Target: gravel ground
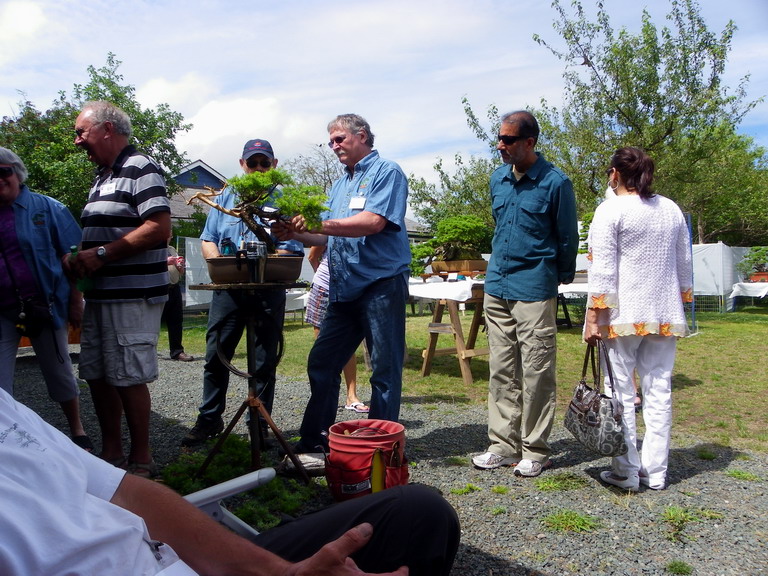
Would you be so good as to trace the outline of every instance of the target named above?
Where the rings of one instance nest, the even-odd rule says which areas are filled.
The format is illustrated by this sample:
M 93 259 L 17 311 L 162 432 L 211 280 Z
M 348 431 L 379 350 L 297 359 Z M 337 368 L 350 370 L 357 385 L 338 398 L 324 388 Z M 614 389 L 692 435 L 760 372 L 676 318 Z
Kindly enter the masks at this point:
M 486 407 L 443 403 L 424 403 L 421 398 L 405 397 L 400 417 L 407 430 L 406 453 L 412 462 L 411 481 L 426 484 L 441 491 L 458 512 L 462 525 L 462 542 L 452 574 L 456 576 L 539 575 L 671 575 L 666 566 L 675 560 L 692 566 L 694 575 L 768 575 L 768 462 L 765 454 L 741 453 L 725 447 L 706 446 L 700 439 L 674 437 L 667 491 L 646 490 L 631 496 L 600 484 L 597 473 L 609 467 L 609 458 L 597 458 L 581 448 L 564 428 L 559 417 L 552 435 L 554 467 L 537 479 L 515 478 L 511 468 L 483 471 L 472 468 L 468 456 L 486 448 Z M 152 434 L 156 462 L 163 466 L 178 456 L 180 440 L 194 421 L 201 392 L 202 359 L 184 363 L 167 360 L 167 350 L 161 352 L 160 379 L 151 386 L 153 401 Z M 17 363 L 16 396 L 61 430 L 67 430 L 60 409 L 49 400 L 33 355 L 23 351 Z M 296 434 L 309 389 L 305 381 L 279 379 L 273 417 L 288 438 Z M 567 509 L 596 518 L 600 525 L 590 533 L 554 532 L 543 525 L 545 517 Z M 565 473 L 573 474 L 586 482 L 582 488 L 565 491 L 543 491 L 537 481 Z M 696 514 L 699 520 L 687 522 L 676 541 L 662 515 L 671 507 L 679 507 Z M 81 395 L 84 424 L 96 444 L 100 435 L 87 390 Z M 230 417 L 244 398 L 246 388 L 233 377 L 228 411 Z M 758 480 L 736 479 L 726 473 L 736 470 L 755 475 Z M 706 461 L 697 455 L 704 445 L 717 456 Z M 363 399 L 370 396 L 366 386 L 359 391 Z M 355 418 L 349 410 L 339 418 Z M 235 432 L 246 433 L 242 421 Z M 72 347 L 73 361 L 77 361 L 77 347 Z

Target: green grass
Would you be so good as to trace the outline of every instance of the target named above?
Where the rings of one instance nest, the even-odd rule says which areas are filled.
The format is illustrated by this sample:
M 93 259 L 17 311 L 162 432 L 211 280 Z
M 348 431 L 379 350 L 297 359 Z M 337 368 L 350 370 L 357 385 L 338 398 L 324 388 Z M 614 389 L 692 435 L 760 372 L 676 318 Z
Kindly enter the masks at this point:
M 754 482 L 755 481 L 759 481 L 760 477 L 756 474 L 736 469 L 730 469 L 725 472 L 727 476 L 735 479 Z
M 668 526 L 669 531 L 668 538 L 674 541 L 683 541 L 683 531 L 689 523 L 705 520 L 716 520 L 724 517 L 721 513 L 711 510 L 702 508 L 698 509 L 676 506 L 668 506 L 662 514 L 662 518 Z
M 464 487 L 451 489 L 450 493 L 458 495 L 463 495 L 482 490 L 479 486 L 469 483 L 467 483 Z
M 684 576 L 693 574 L 693 568 L 688 564 L 682 561 L 672 561 L 667 564 L 666 569 L 670 574 Z
M 536 479 L 535 484 L 540 491 L 564 491 L 578 489 L 586 486 L 590 483 L 585 477 L 570 473 L 554 473 Z
M 765 336 L 768 332 L 768 307 L 755 307 L 732 313 L 697 313 L 699 332 L 696 336 L 680 340 L 673 377 L 673 435 L 698 437 L 708 445 L 723 445 L 735 450 L 768 451 L 768 435 L 765 416 L 768 412 L 768 377 L 765 370 Z M 421 376 L 421 352 L 427 344 L 427 326 L 431 319 L 430 314 L 412 315 L 409 308 L 406 329 L 408 356 L 403 373 L 403 402 L 433 403 L 440 401 L 461 405 L 481 403 L 487 399 L 488 357 L 483 355 L 472 360 L 473 384 L 464 386 L 455 355 L 435 357 L 430 376 Z M 580 328 L 561 328 L 558 332 L 558 410 L 562 415 L 580 375 L 584 348 Z M 301 317 L 288 315 L 285 326 L 285 352 L 277 371 L 282 376 L 305 379 L 307 356 L 314 340 L 312 327 L 301 322 Z M 205 347 L 205 316 L 185 318 L 185 347 L 190 354 L 203 355 Z M 358 355 L 359 381 L 365 383 L 369 375 L 360 349 Z M 244 368 L 246 363 L 244 346 L 242 342 L 232 363 Z M 451 346 L 450 336 L 440 336 L 438 347 Z M 472 313 L 469 309 L 463 319 L 467 332 Z M 485 347 L 487 340 L 481 332 L 476 347 Z
M 542 521 L 545 527 L 553 531 L 562 532 L 575 532 L 580 533 L 591 532 L 599 528 L 600 523 L 597 518 L 570 510 L 562 510 L 545 517 Z
M 260 531 L 276 526 L 282 519 L 284 514 L 297 515 L 305 511 L 307 503 L 316 499 L 321 493 L 325 494 L 328 488 L 315 481 L 308 485 L 291 478 L 280 475 L 273 480 L 252 490 L 233 497 L 228 501 L 228 508 L 236 515 Z M 174 462 L 165 467 L 162 472 L 163 482 L 183 495 L 214 485 L 246 473 L 250 466 L 250 444 L 245 438 L 231 434 L 202 477 L 198 477 L 197 473 L 209 450 L 201 450 L 183 454 Z M 266 465 L 274 465 L 277 463 L 264 461 Z

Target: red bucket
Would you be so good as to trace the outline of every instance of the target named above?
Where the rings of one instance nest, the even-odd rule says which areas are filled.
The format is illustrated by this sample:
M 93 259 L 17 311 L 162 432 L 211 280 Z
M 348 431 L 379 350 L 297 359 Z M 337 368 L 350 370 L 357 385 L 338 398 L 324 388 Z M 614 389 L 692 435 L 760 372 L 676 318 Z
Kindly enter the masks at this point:
M 339 422 L 329 428 L 329 452 L 326 464 L 326 477 L 330 491 L 335 500 L 339 501 L 351 499 L 398 485 L 407 484 L 409 475 L 408 464 L 404 454 L 405 440 L 405 430 L 402 424 L 393 421 L 364 419 Z

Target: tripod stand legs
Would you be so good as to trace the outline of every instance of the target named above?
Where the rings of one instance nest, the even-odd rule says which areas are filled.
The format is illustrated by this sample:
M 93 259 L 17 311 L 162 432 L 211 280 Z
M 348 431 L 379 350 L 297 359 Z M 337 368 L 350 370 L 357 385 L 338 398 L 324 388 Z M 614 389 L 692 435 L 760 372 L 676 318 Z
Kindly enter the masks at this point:
M 310 478 L 304 466 L 284 437 L 281 431 L 274 422 L 266 409 L 258 398 L 249 394 L 249 398 L 243 402 L 233 418 L 222 433 L 197 472 L 197 476 L 201 477 L 215 456 L 220 450 L 229 435 L 246 410 L 250 410 L 250 419 L 248 424 L 251 443 L 251 469 L 256 470 L 261 468 L 261 458 L 262 432 L 257 413 L 261 416 L 273 432 L 276 438 L 306 483 L 310 484 Z

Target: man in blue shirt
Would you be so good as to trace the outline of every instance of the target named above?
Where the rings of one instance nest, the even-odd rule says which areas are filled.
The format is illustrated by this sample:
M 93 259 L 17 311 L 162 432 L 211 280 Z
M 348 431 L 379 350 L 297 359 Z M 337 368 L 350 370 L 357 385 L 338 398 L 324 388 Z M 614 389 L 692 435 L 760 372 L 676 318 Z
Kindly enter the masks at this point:
M 405 222 L 408 189 L 406 176 L 396 163 L 382 159 L 373 148 L 374 136 L 367 122 L 358 115 L 346 114 L 337 117 L 329 123 L 330 146 L 345 168 L 345 174 L 334 183 L 330 193 L 330 211 L 319 229 L 307 231 L 303 216 L 294 217 L 290 227 L 280 226 L 276 229 L 279 235 L 298 239 L 308 245 L 327 245 L 331 281 L 327 313 L 308 359 L 308 371 L 311 393 L 300 430 L 301 440 L 296 448 L 297 452 L 317 452 L 317 446 L 327 450 L 328 445 L 326 433 L 335 420 L 338 404 L 341 371 L 364 337 L 371 353 L 372 372 L 371 377 L 372 394 L 369 418 L 397 421 L 399 417 L 405 344 L 405 309 L 408 293 L 408 276 L 411 257 Z
M 472 458 L 475 467 L 486 469 L 515 465 L 515 475 L 527 477 L 536 476 L 551 465 L 548 440 L 555 414 L 556 382 L 556 319 L 558 284 L 571 282 L 574 278 L 578 239 L 575 199 L 570 180 L 535 150 L 539 134 L 538 124 L 532 113 L 518 111 L 504 115 L 501 120 L 498 146 L 504 165 L 495 170 L 490 181 L 493 216 L 496 224 L 492 247 L 492 254 L 486 274 L 484 306 L 490 351 L 489 412 L 488 433 L 491 443 L 486 452 Z
M 279 342 L 275 335 L 276 331 L 282 334 L 285 311 L 286 295 L 284 290 L 241 291 L 237 290 L 218 290 L 213 292 L 209 312 L 203 384 L 203 398 L 196 424 L 182 440 L 182 446 L 195 446 L 220 433 L 224 427 L 222 415 L 225 409 L 230 372 L 218 356 L 218 347 L 230 362 L 245 329 L 246 317 L 244 309 L 262 311 L 262 319 L 258 324 L 253 353 L 259 366 L 255 372 L 257 394 L 267 410 L 271 414 L 274 392 Z M 217 210 L 210 210 L 202 235 L 202 253 L 205 258 L 214 258 L 226 253 L 226 246 L 230 243 L 236 246 L 243 242 L 259 240 L 239 217 L 229 215 Z M 277 163 L 271 144 L 267 140 L 255 139 L 246 142 L 239 164 L 245 173 L 266 172 L 276 167 Z M 232 188 L 228 186 L 218 198 L 219 206 L 233 210 L 240 201 Z M 303 246 L 299 241 L 276 242 L 277 253 L 303 255 Z M 267 428 L 266 422 L 260 422 L 265 439 Z

